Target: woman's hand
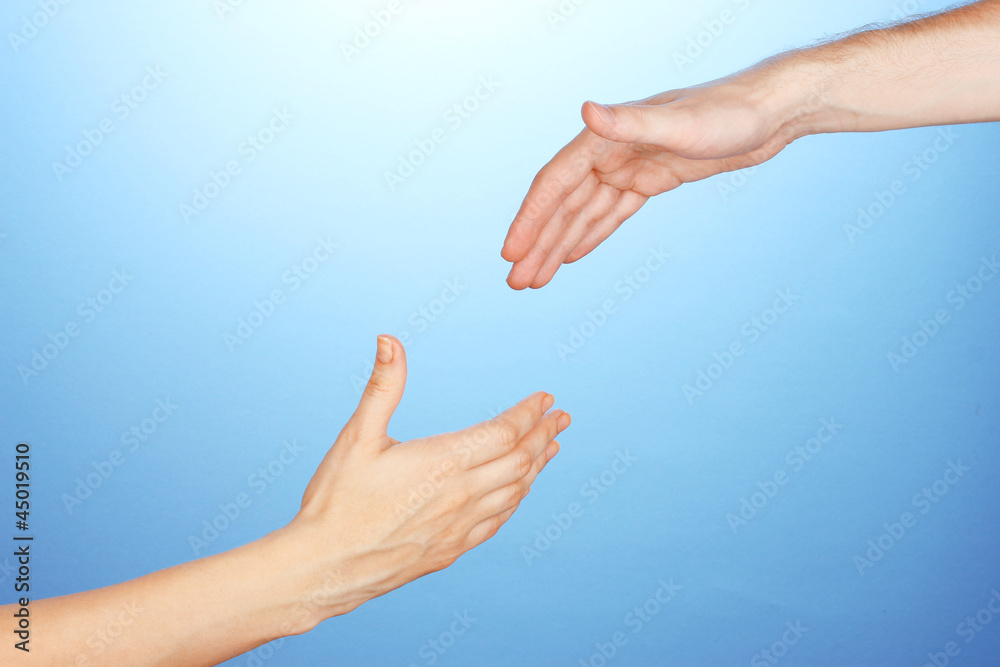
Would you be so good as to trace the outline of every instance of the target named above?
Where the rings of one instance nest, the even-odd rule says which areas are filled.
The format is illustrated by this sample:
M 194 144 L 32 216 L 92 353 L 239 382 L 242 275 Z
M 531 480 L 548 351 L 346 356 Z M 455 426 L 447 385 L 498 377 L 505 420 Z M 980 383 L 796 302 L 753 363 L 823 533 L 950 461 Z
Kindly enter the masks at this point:
M 376 367 L 359 405 L 307 487 L 300 511 L 289 525 L 241 547 L 162 570 L 113 586 L 30 602 L 31 654 L 14 648 L 13 639 L 0 650 L 0 664 L 50 666 L 61 665 L 212 666 L 280 637 L 306 632 L 324 619 L 343 613 L 427 573 L 447 567 L 462 554 L 492 536 L 515 511 L 539 472 L 560 448 L 553 438 L 570 424 L 569 414 L 550 409 L 554 399 L 544 392 L 533 395 L 491 421 L 458 432 L 401 443 L 387 436 L 387 425 L 403 393 L 407 367 L 401 343 L 389 337 L 380 337 Z M 0 614 L 13 620 L 18 605 L 6 605 Z
M 403 394 L 406 377 L 406 357 L 400 341 L 384 335 L 379 338 L 376 366 L 358 407 L 321 464 L 305 492 L 300 512 L 281 535 L 299 562 L 311 564 L 312 589 L 322 592 L 325 604 L 304 606 L 311 616 L 307 626 L 344 612 L 428 573 L 445 568 L 465 552 L 492 537 L 516 510 L 540 471 L 560 449 L 554 438 L 570 424 L 570 416 L 560 410 L 549 411 L 555 399 L 546 393 L 536 393 L 494 419 L 460 431 L 401 443 L 387 435 L 388 423 Z

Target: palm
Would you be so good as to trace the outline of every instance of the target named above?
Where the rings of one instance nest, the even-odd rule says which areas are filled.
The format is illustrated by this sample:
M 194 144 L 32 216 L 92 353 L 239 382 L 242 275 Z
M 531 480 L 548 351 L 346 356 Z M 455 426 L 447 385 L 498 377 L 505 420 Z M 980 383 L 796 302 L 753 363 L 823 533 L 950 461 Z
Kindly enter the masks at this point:
M 668 109 L 670 134 L 658 143 L 614 142 L 586 128 L 538 173 L 511 227 L 502 255 L 514 264 L 507 282 L 515 289 L 540 288 L 549 282 L 562 264 L 573 262 L 588 254 L 653 197 L 687 183 L 725 172 L 756 165 L 771 158 L 786 145 L 745 105 L 737 101 L 719 99 L 719 94 L 703 88 L 682 96 L 677 90 L 634 105 L 650 107 L 656 114 Z M 588 125 L 597 122 L 583 112 Z

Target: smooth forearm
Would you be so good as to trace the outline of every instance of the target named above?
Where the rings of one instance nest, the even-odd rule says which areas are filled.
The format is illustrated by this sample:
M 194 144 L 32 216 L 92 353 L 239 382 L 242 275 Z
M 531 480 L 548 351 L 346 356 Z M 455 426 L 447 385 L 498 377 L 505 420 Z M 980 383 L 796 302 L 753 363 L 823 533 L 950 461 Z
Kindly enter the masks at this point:
M 1000 119 L 1000 0 L 988 0 L 882 29 L 862 31 L 836 41 L 786 54 L 761 65 L 781 99 L 787 130 L 792 138 L 818 133 L 876 131 L 936 125 L 995 121 Z
M 298 567 L 296 554 L 288 552 L 279 532 L 258 541 L 222 554 L 186 563 L 113 586 L 62 597 L 36 601 L 31 603 L 32 639 L 28 655 L 13 648 L 10 641 L 0 651 L 4 664 L 71 665 L 82 667 L 94 665 L 214 665 L 277 638 L 306 631 L 320 621 L 318 605 L 308 605 L 308 591 L 313 578 Z M 4 607 L 3 617 L 10 619 L 9 607 Z

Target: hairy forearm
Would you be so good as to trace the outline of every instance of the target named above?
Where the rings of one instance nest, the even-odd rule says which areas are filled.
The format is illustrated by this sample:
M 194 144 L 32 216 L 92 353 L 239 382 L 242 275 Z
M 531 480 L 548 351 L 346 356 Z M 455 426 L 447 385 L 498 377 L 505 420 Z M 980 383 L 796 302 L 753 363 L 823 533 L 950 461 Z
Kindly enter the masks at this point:
M 279 637 L 307 631 L 327 613 L 328 605 L 345 592 L 341 585 L 324 597 L 324 610 L 309 602 L 308 590 L 314 578 L 299 570 L 297 554 L 285 552 L 285 544 L 274 535 L 220 555 L 193 561 L 110 587 L 30 603 L 31 632 L 30 653 L 15 649 L 11 640 L 0 649 L 0 663 L 11 664 L 95 666 L 100 665 L 215 665 Z M 9 606 L 0 608 L 9 625 L 15 607 Z
M 760 66 L 783 97 L 782 108 L 790 138 L 819 133 L 877 131 L 935 125 L 1000 121 L 1000 0 L 986 0 L 881 29 L 863 30 L 842 39 L 779 56 Z

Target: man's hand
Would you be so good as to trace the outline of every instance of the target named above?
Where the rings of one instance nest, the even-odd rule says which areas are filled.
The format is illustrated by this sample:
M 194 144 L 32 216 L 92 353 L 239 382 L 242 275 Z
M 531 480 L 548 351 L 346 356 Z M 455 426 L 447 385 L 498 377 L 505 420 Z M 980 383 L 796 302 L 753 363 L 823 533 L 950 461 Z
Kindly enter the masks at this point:
M 330 604 L 314 611 L 313 624 L 335 614 L 346 613 L 363 602 L 453 563 L 459 556 L 493 536 L 516 510 L 539 473 L 560 449 L 554 438 L 570 424 L 570 415 L 560 410 L 550 411 L 554 398 L 540 391 L 493 419 L 457 432 L 400 443 L 387 435 L 388 423 L 403 394 L 406 376 L 405 352 L 399 340 L 382 335 L 374 371 L 356 411 L 321 464 L 305 492 L 300 512 L 281 537 L 301 562 L 314 564 L 312 585 L 317 590 L 330 589 L 331 574 L 336 584 L 324 597 Z
M 653 196 L 719 173 L 749 167 L 770 159 L 793 139 L 783 120 L 787 114 L 778 114 L 761 92 L 762 76 L 752 72 L 691 89 L 670 91 L 636 103 L 607 106 L 586 102 L 582 114 L 587 127 L 538 173 L 510 229 L 501 256 L 514 264 L 507 281 L 513 289 L 540 288 L 549 282 L 562 264 L 576 261 L 594 249 Z
M 538 173 L 511 227 L 502 251 L 503 258 L 514 263 L 507 282 L 515 289 L 540 288 L 549 282 L 561 264 L 576 261 L 593 250 L 652 196 L 716 174 L 753 166 L 768 160 L 797 138 L 814 133 L 872 131 L 946 124 L 1000 121 L 1000 0 L 983 0 L 965 6 L 882 29 L 862 30 L 843 39 L 782 54 L 732 76 L 700 86 L 667 92 L 640 102 L 606 107 L 587 102 L 582 111 L 587 128 Z

